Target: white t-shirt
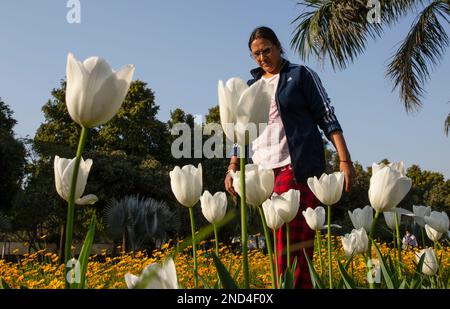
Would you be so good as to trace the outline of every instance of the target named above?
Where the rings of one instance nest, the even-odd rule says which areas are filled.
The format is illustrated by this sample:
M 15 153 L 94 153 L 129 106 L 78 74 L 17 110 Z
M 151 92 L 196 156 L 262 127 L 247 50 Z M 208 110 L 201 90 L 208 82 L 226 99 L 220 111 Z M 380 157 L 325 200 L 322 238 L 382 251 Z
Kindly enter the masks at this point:
M 252 150 L 253 154 L 252 159 L 254 163 L 260 165 L 266 169 L 272 169 L 284 166 L 291 163 L 290 154 L 284 129 L 276 102 L 275 96 L 279 80 L 279 73 L 269 78 L 263 78 L 261 79 L 274 87 L 271 105 L 269 113 L 269 118 L 267 126 L 258 138 L 253 141 L 252 146 Z

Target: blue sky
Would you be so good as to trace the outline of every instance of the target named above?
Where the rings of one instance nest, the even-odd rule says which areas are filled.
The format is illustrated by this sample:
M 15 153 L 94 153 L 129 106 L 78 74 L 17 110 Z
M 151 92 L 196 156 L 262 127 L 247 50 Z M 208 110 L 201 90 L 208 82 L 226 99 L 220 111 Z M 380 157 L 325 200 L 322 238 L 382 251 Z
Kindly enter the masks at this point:
M 15 131 L 18 137 L 33 136 L 43 119 L 41 108 L 50 97 L 50 91 L 59 85 L 59 80 L 64 77 L 67 54 L 71 51 L 80 60 L 93 56 L 103 57 L 116 69 L 129 62 L 136 65 L 135 78 L 145 81 L 155 93 L 157 103 L 160 107 L 158 119 L 168 121 L 170 111 L 178 107 L 192 114 L 206 114 L 208 109 L 217 104 L 217 81 L 236 76 L 249 79 L 249 70 L 255 66 L 246 45 L 251 31 L 257 26 L 266 25 L 274 29 L 283 45 L 291 62 L 302 63 L 289 47 L 293 26 L 291 22 L 300 12 L 300 7 L 292 0 L 173 0 L 169 1 L 137 0 L 127 1 L 81 0 L 81 24 L 69 24 L 66 19 L 68 11 L 67 0 L 1 0 L 0 5 L 0 97 L 11 107 L 18 122 Z M 382 38 L 368 44 L 367 50 L 347 70 L 334 72 L 327 62 L 323 65 L 311 58 L 306 64 L 318 72 L 329 95 L 343 129 L 353 159 L 367 166 L 384 158 L 394 161 L 404 160 L 406 167 L 417 163 L 424 169 L 441 172 L 450 179 L 450 139 L 443 134 L 444 119 L 450 110 L 450 94 L 449 87 L 450 57 L 447 53 L 442 63 L 432 73 L 432 78 L 425 87 L 427 91 L 422 109 L 418 113 L 406 114 L 397 91 L 392 92 L 392 82 L 385 78 L 386 64 L 407 32 L 414 16 L 409 16 L 387 31 Z M 450 35 L 450 27 L 446 24 L 447 31 Z

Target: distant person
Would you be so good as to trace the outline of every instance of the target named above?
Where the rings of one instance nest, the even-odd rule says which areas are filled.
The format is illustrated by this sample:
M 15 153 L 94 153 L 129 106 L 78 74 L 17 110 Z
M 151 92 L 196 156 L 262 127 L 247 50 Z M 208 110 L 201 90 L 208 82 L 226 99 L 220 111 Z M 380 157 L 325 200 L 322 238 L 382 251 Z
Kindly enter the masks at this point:
M 406 229 L 405 232 L 406 233 L 402 241 L 403 243 L 402 248 L 405 250 L 409 248 L 410 247 L 417 247 L 418 245 L 418 243 L 416 237 L 412 234 L 411 233 L 409 229 Z

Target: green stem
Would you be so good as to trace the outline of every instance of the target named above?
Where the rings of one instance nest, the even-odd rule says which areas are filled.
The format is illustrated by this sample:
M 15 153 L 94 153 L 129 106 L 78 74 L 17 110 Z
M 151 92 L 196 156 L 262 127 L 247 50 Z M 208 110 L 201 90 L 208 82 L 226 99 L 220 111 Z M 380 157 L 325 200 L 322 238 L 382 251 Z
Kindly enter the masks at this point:
M 397 260 L 397 251 L 396 240 L 395 231 L 392 230 L 393 243 L 394 247 L 394 259 Z
M 72 239 L 73 227 L 75 204 L 75 198 L 76 186 L 81 158 L 87 136 L 87 128 L 82 127 L 78 146 L 76 156 L 73 174 L 72 177 L 68 204 L 67 215 L 66 229 L 65 248 L 65 266 L 67 263 L 72 257 Z M 67 280 L 68 267 L 65 267 L 65 285 L 66 289 L 70 288 L 70 284 Z
M 215 252 L 217 257 L 219 257 L 219 253 L 218 240 L 218 233 L 216 224 L 213 224 L 214 233 L 215 239 Z M 219 289 L 221 285 L 220 282 L 220 278 L 219 274 L 217 274 L 218 278 L 218 285 Z
M 401 278 L 402 274 L 402 270 L 401 268 L 402 260 L 402 255 L 401 251 L 402 249 L 400 239 L 399 223 L 398 212 L 396 208 L 394 208 L 395 212 L 394 214 L 395 216 L 396 235 L 397 246 L 398 256 L 398 267 L 399 275 Z
M 217 256 L 218 257 L 219 257 L 219 253 L 218 240 L 218 233 L 216 224 L 213 224 L 214 233 L 215 239 L 215 252 Z
M 280 289 L 278 279 L 280 275 L 279 273 L 278 262 L 277 244 L 277 242 L 276 231 L 274 230 L 273 229 L 274 247 L 274 260 L 276 276 L 276 287 Z
M 269 232 L 264 214 L 262 207 L 258 207 L 264 232 L 266 242 L 266 246 L 268 251 L 269 258 L 270 264 L 269 262 L 270 267 L 272 284 L 272 289 L 276 289 L 276 285 L 274 269 L 273 252 L 270 237 L 271 239 Z
M 286 223 L 286 232 L 287 248 L 286 246 L 287 254 L 287 268 L 290 269 L 291 262 L 290 255 L 290 223 Z
M 374 216 L 373 223 L 372 221 L 371 229 L 369 235 L 370 239 L 368 245 L 368 258 L 371 259 L 372 257 L 372 253 L 371 246 L 373 241 L 373 237 L 374 235 L 375 229 L 380 213 L 378 212 L 376 212 Z
M 240 170 L 241 194 L 241 246 L 243 263 L 244 279 L 244 288 L 247 289 L 249 288 L 249 275 L 248 252 L 247 236 L 246 213 L 246 205 L 245 182 L 245 146 L 241 146 Z
M 195 223 L 193 207 L 190 207 L 189 210 L 191 225 L 192 240 L 193 252 L 194 270 L 193 268 L 194 278 L 194 287 L 197 288 L 198 288 L 198 282 L 197 263 L 196 249 L 195 232 Z
M 331 242 L 331 206 L 328 206 L 328 216 L 327 239 L 328 256 L 329 264 L 328 262 L 329 278 L 329 288 L 331 289 L 333 288 L 332 279 L 332 261 Z
M 319 230 L 317 230 L 318 246 L 320 261 L 321 277 L 323 274 L 323 259 L 321 247 L 322 239 L 321 235 L 321 231 Z
M 372 252 L 371 247 L 374 240 L 373 241 L 373 237 L 375 230 L 375 228 L 380 214 L 377 210 L 374 216 L 374 217 L 369 235 L 368 252 L 368 259 L 366 260 L 366 264 L 367 266 L 368 261 L 372 259 Z M 369 283 L 370 289 L 374 289 L 375 287 L 373 282 L 372 279 Z
M 423 248 L 427 248 L 425 246 L 425 242 L 424 229 L 423 227 L 420 228 L 421 232 L 422 244 Z

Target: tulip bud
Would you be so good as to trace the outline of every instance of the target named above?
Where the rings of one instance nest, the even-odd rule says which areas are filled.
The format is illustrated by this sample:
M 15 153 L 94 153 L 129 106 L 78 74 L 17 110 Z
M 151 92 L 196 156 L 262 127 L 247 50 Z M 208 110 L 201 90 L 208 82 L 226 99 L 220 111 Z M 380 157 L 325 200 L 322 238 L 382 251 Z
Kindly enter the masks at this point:
M 321 206 L 319 206 L 314 209 L 310 207 L 308 207 L 305 212 L 304 210 L 302 213 L 309 227 L 313 230 L 319 230 L 324 229 L 325 217 L 325 209 Z
M 375 173 L 372 176 L 370 180 L 369 195 L 369 199 L 372 207 L 378 212 L 385 212 L 397 206 L 410 190 L 412 184 L 411 179 L 403 175 L 395 169 L 387 166 L 385 166 Z
M 164 261 L 162 266 L 156 263 L 146 266 L 139 277 L 128 273 L 125 276 L 125 281 L 129 289 L 137 288 L 154 289 L 178 289 L 178 285 L 177 276 L 176 272 L 175 265 L 172 258 L 169 258 Z
M 68 53 L 66 72 L 67 77 L 66 98 L 67 109 L 70 115 L 73 120 L 85 128 L 95 127 L 108 121 L 117 113 L 121 106 L 128 91 L 132 78 L 135 69 L 134 65 L 128 65 L 116 72 L 112 70 L 108 63 L 103 59 L 96 57 L 91 57 L 87 59 L 82 63 L 76 59 L 72 53 Z
M 274 174 L 272 169 L 268 170 L 264 169 L 260 166 L 255 164 L 247 164 L 245 168 L 246 202 L 254 207 L 258 207 L 262 205 L 262 203 L 272 195 L 274 184 Z M 233 180 L 233 186 L 236 192 L 241 196 L 240 175 L 240 171 L 230 171 L 230 175 L 232 176 Z
M 56 189 L 61 198 L 69 202 L 70 190 L 72 179 L 76 158 L 70 159 L 60 158 L 59 156 L 55 156 L 54 161 L 54 168 Z M 83 195 L 85 188 L 87 184 L 87 179 L 93 162 L 90 158 L 85 161 L 81 158 L 79 169 L 77 177 L 75 195 L 75 204 L 81 205 L 94 204 L 98 199 L 95 195 L 91 194 L 81 197 Z
M 344 174 L 341 172 L 337 172 L 328 175 L 324 173 L 318 180 L 316 176 L 308 178 L 307 182 L 309 187 L 316 197 L 325 205 L 330 206 L 337 203 L 340 200 L 342 193 L 344 181 Z
M 216 192 L 213 197 L 209 191 L 204 191 L 203 195 L 200 197 L 202 212 L 205 218 L 212 224 L 220 222 L 224 217 L 226 213 L 227 207 L 227 200 L 225 192 Z
M 422 273 L 429 276 L 432 276 L 436 274 L 438 270 L 439 266 L 433 249 L 432 248 L 422 249 L 419 253 L 416 253 L 416 262 L 418 263 L 423 254 L 425 254 L 425 256 L 422 268 Z
M 202 167 L 200 163 L 196 169 L 193 165 L 186 165 L 181 168 L 177 166 L 169 173 L 171 182 L 171 187 L 174 194 L 179 203 L 188 208 L 193 207 L 199 201 L 203 187 L 202 176 Z

